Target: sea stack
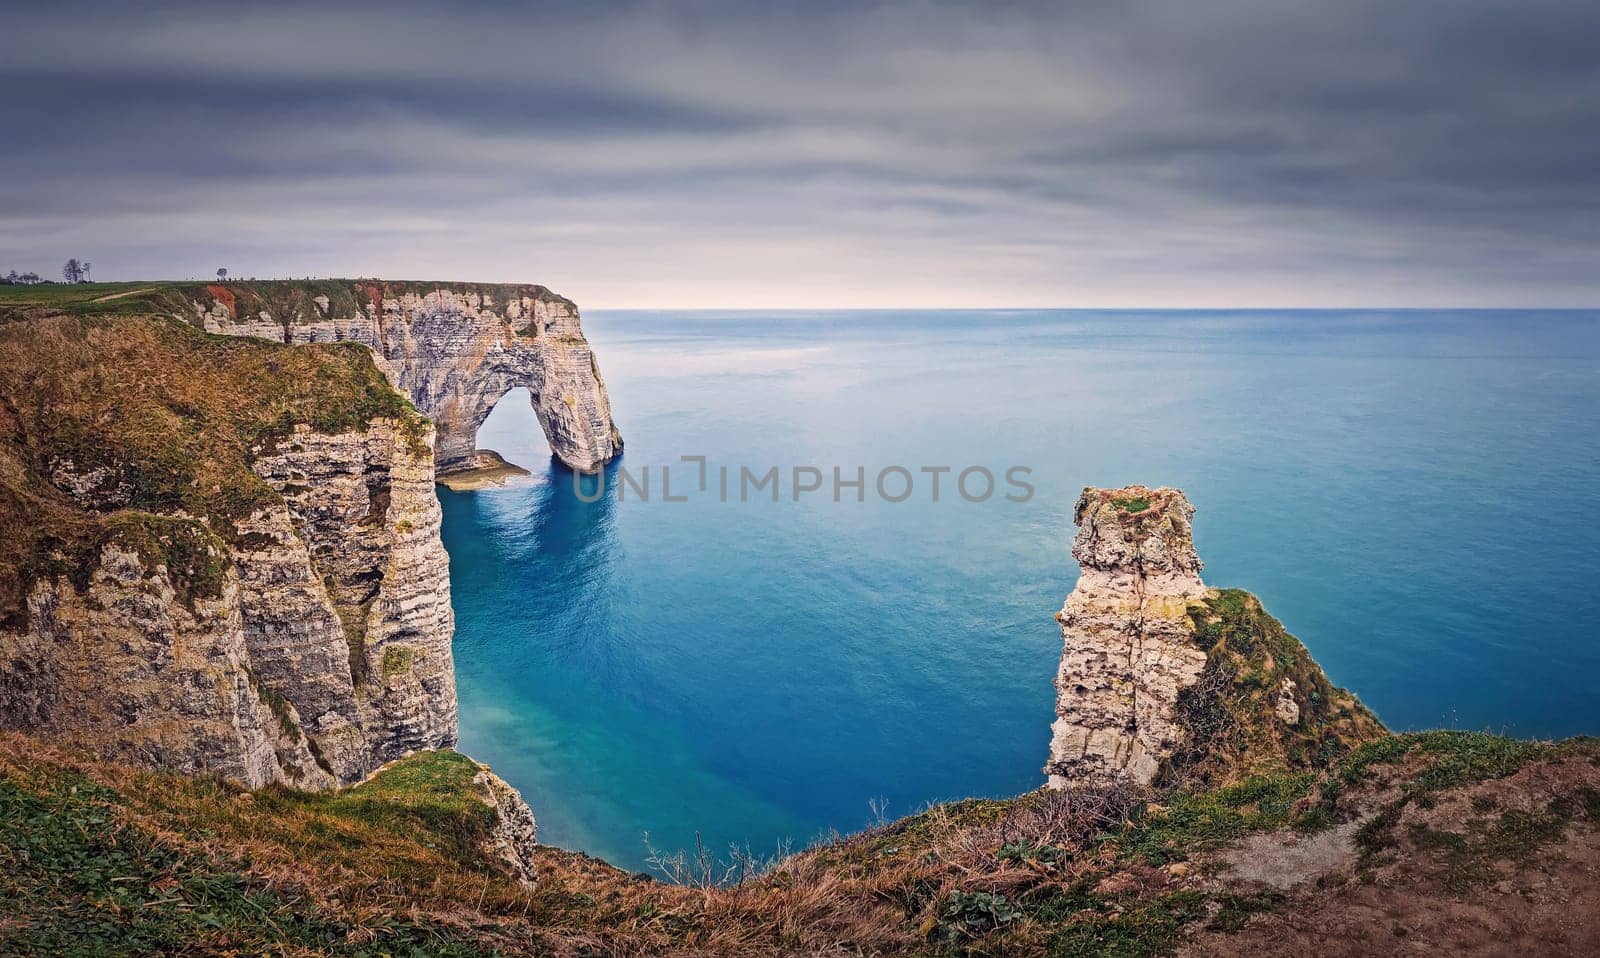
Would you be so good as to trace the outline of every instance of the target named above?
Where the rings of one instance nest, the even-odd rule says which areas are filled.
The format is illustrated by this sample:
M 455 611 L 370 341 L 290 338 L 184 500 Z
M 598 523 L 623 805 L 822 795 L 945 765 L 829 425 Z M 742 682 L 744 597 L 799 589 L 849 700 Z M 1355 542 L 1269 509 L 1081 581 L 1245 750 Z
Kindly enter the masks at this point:
M 1046 774 L 1053 789 L 1114 781 L 1143 787 L 1183 780 L 1223 783 L 1268 770 L 1315 768 L 1385 729 L 1351 693 L 1332 684 L 1304 647 L 1247 592 L 1205 586 L 1190 524 L 1195 510 L 1181 490 L 1134 485 L 1118 489 L 1085 488 L 1076 506 L 1073 554 L 1082 569 L 1077 583 L 1057 615 L 1065 646 L 1056 679 L 1057 707 Z
M 1189 524 L 1195 510 L 1180 490 L 1135 485 L 1120 489 L 1084 489 L 1073 515 L 1079 528 L 1072 550 L 1082 572 L 1058 616 L 1065 647 L 1057 677 L 1057 710 L 1047 771 L 1053 788 L 1094 777 L 1116 777 L 1148 785 L 1184 737 L 1174 717 L 1180 691 L 1194 685 L 1206 665 L 1206 653 L 1195 645 L 1188 607 L 1207 598 Z

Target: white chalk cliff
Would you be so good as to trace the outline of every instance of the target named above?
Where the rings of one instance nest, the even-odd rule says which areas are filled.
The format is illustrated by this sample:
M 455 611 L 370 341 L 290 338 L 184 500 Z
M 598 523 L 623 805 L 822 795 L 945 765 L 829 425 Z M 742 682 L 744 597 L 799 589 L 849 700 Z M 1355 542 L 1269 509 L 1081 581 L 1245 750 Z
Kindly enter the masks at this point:
M 213 333 L 262 337 L 292 344 L 354 340 L 372 347 L 385 374 L 438 428 L 436 458 L 440 473 L 473 467 L 476 433 L 502 395 L 525 386 L 552 453 L 572 470 L 593 471 L 616 456 L 623 448 L 594 355 L 583 335 L 577 305 L 541 286 L 443 283 L 401 283 L 372 280 L 309 284 L 286 295 L 252 295 L 252 286 L 216 285 L 192 290 L 188 315 Z
M 254 467 L 283 497 L 239 519 L 237 539 L 216 595 L 181 599 L 168 568 L 116 543 L 103 548 L 81 592 L 66 576 L 40 579 L 28 595 L 26 623 L 16 631 L 0 630 L 0 725 L 40 732 L 120 761 L 187 772 L 214 771 L 253 787 L 277 781 L 313 788 L 356 782 L 386 761 L 420 750 L 451 747 L 458 736 L 448 564 L 439 536 L 440 518 L 427 433 L 419 455 L 390 420 L 379 419 L 362 430 L 327 436 L 299 426 L 288 440 L 255 458 Z M 210 551 L 223 549 L 198 522 L 188 533 Z
M 457 725 L 448 558 L 442 546 L 435 470 L 471 467 L 477 428 L 507 390 L 527 386 L 553 454 L 574 470 L 596 470 L 621 450 L 603 383 L 571 302 L 537 286 L 306 281 L 163 288 L 148 303 L 120 302 L 121 315 L 85 318 L 45 313 L 0 326 L 0 513 L 29 531 L 0 553 L 0 727 L 35 731 L 119 761 L 186 772 L 215 772 L 254 787 L 277 781 L 315 789 L 356 782 L 393 758 L 456 744 Z M 336 345 L 291 352 L 253 339 L 290 344 L 361 343 L 371 352 Z M 532 840 L 531 815 L 513 845 Z M 435 421 L 423 421 L 394 390 Z M 240 339 L 221 342 L 194 327 Z
M 1057 677 L 1057 707 L 1047 772 L 1054 787 L 1096 776 L 1122 777 L 1142 785 L 1150 782 L 1184 737 L 1175 715 L 1179 692 L 1194 684 L 1206 665 L 1206 653 L 1195 644 L 1187 608 L 1207 596 L 1189 525 L 1194 510 L 1180 491 L 1134 486 L 1119 490 L 1085 489 L 1075 508 L 1075 521 L 1080 526 L 1072 551 L 1080 566 L 1080 578 L 1057 616 L 1065 645 Z

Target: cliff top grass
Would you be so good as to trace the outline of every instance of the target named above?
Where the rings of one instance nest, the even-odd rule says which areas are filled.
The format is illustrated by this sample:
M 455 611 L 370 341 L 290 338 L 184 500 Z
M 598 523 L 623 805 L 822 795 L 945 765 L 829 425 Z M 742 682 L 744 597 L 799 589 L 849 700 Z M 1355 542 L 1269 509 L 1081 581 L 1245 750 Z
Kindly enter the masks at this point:
M 1150 508 L 1152 504 L 1152 500 L 1144 495 L 1123 497 L 1114 497 L 1110 500 L 1113 505 L 1124 512 L 1132 514 L 1142 513 Z
M 70 284 L 0 284 L 0 323 L 63 313 L 74 315 L 170 315 L 192 322 L 195 302 L 209 308 L 213 300 L 225 302 L 236 318 L 253 317 L 264 310 L 280 321 L 297 315 L 307 317 L 324 315 L 316 297 L 328 299 L 327 315 L 348 317 L 377 307 L 387 298 L 445 290 L 461 294 L 475 293 L 501 304 L 515 297 L 563 303 L 576 313 L 576 304 L 541 285 L 366 279 L 325 279 L 275 280 L 229 279 L 215 282 L 197 281 L 147 281 Z
M 235 521 L 278 495 L 250 469 L 251 448 L 287 439 L 299 423 L 329 434 L 365 427 L 378 418 L 396 419 L 412 442 L 413 455 L 427 455 L 426 421 L 385 379 L 366 348 L 354 342 L 288 347 L 259 340 L 213 336 L 171 318 L 62 311 L 59 303 L 42 315 L 0 324 L 0 522 L 9 532 L 0 542 L 0 627 L 21 627 L 26 595 L 41 576 L 66 575 L 83 588 L 103 547 L 114 542 L 168 567 L 174 586 L 187 597 L 216 594 L 228 564 L 226 544 L 236 539 Z M 21 287 L 32 296 L 40 287 Z
M 1262 773 L 1225 787 L 1150 793 L 1114 788 L 1073 792 L 1038 791 L 1007 800 L 977 799 L 944 805 L 744 871 L 742 882 L 723 885 L 720 855 L 700 872 L 692 855 L 678 885 L 646 880 L 577 854 L 542 847 L 535 888 L 519 885 L 481 850 L 493 814 L 471 791 L 477 765 L 454 753 L 426 753 L 394 763 L 364 784 L 329 794 L 274 787 L 251 793 L 220 780 L 135 771 L 84 759 L 18 735 L 0 735 L 0 953 L 82 950 L 340 954 L 600 954 L 1144 956 L 1169 954 L 1184 942 L 1211 941 L 1209 953 L 1230 953 L 1258 928 L 1279 949 L 1297 934 L 1319 935 L 1317 924 L 1295 931 L 1302 912 L 1351 900 L 1360 914 L 1372 914 L 1371 888 L 1424 905 L 1455 887 L 1479 895 L 1496 880 L 1548 882 L 1551 868 L 1537 850 L 1584 857 L 1600 816 L 1600 742 L 1529 743 L 1476 733 L 1436 732 L 1376 738 L 1324 770 Z M 1292 893 L 1238 881 L 1227 864 L 1247 840 L 1254 858 L 1299 860 L 1296 848 L 1309 836 L 1348 832 L 1365 821 L 1372 832 Z
M 1085 487 L 1080 496 L 1076 510 L 1081 515 L 1096 510 L 1103 504 L 1108 504 L 1113 510 L 1131 516 L 1138 516 L 1154 508 L 1159 512 L 1175 511 L 1186 516 L 1193 511 L 1182 490 L 1166 487 L 1153 488 L 1136 484 L 1120 488 Z M 1081 519 L 1075 517 L 1075 523 L 1082 525 Z

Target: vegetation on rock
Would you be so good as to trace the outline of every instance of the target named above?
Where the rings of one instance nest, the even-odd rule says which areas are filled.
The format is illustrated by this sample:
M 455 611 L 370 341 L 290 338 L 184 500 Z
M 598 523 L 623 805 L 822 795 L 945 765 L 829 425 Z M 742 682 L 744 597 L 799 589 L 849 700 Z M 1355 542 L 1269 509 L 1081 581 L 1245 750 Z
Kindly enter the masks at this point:
M 1303 645 L 1249 593 L 1235 589 L 1212 590 L 1204 602 L 1189 607 L 1197 642 L 1207 653 L 1206 666 L 1197 683 L 1179 694 L 1178 712 L 1189 737 L 1164 771 L 1165 779 L 1225 784 L 1256 773 L 1323 768 L 1360 744 L 1384 735 L 1383 725 L 1352 693 L 1334 686 Z M 1279 712 L 1291 701 L 1293 706 L 1286 715 Z
M 217 595 L 238 535 L 234 521 L 280 496 L 250 469 L 251 450 L 287 438 L 300 423 L 330 434 L 365 427 L 378 418 L 393 420 L 424 454 L 426 421 L 384 379 L 366 348 L 350 342 L 288 348 L 258 340 L 212 336 L 173 319 L 111 315 L 79 316 L 59 314 L 0 324 L 0 520 L 10 532 L 0 544 L 0 627 L 20 627 L 25 597 L 39 578 L 66 574 L 81 590 L 104 547 L 114 543 L 140 554 L 150 567 L 162 565 L 184 599 Z
M 379 308 L 386 298 L 440 290 L 477 294 L 499 304 L 520 297 L 563 303 L 575 311 L 576 305 L 543 286 L 528 284 L 495 284 L 357 279 L 251 280 L 230 279 L 212 283 L 171 281 L 0 286 L 0 323 L 58 314 L 150 316 L 163 315 L 192 320 L 196 303 L 224 302 L 235 317 L 254 316 L 265 310 L 279 322 L 335 316 L 350 317 L 362 310 Z M 325 308 L 317 298 L 327 299 Z

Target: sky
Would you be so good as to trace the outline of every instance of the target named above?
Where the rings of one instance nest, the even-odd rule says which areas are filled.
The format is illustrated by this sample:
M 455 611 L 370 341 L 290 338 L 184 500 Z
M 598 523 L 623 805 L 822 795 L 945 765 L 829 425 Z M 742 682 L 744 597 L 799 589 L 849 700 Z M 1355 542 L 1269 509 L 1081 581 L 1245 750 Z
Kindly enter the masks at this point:
M 0 267 L 56 276 L 69 255 L 93 261 L 96 280 L 238 276 L 360 276 L 544 283 L 589 308 L 1596 306 L 1600 298 L 1600 4 L 1591 0 L 1387 0 L 1026 3 L 415 3 L 8 3 L 0 39 Z

